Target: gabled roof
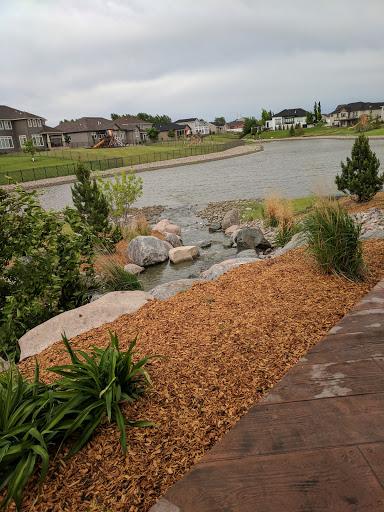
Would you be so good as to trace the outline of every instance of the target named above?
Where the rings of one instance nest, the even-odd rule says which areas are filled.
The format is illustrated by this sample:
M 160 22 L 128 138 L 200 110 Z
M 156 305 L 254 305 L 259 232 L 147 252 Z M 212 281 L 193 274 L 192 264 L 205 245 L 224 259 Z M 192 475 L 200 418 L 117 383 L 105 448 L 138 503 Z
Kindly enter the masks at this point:
M 140 130 L 139 126 L 135 123 L 121 123 L 117 124 L 116 121 L 115 122 L 120 130 L 129 131 Z
M 244 125 L 244 121 L 237 120 L 239 121 L 235 121 L 227 123 L 227 126 L 230 127 L 235 127 L 235 126 L 239 127 Z
M 43 124 L 42 128 L 38 131 L 38 133 L 45 134 L 50 134 L 54 133 L 61 134 L 63 133 L 62 130 L 56 128 L 50 127 L 44 124 Z
M 183 123 L 187 123 L 193 121 L 197 121 L 195 120 L 201 121 L 196 117 L 192 118 L 184 119 L 180 119 L 174 122 L 177 124 Z
M 59 124 L 59 125 L 55 127 L 64 133 L 73 133 L 95 131 L 101 131 L 109 129 L 115 130 L 116 128 L 115 122 L 101 117 L 84 117 L 76 121 L 70 121 Z
M 376 110 L 381 109 L 384 105 L 384 101 L 380 102 L 363 102 L 359 101 L 361 102 L 355 102 L 347 104 L 342 104 L 337 106 L 336 108 L 331 114 L 337 113 L 341 111 L 342 110 L 349 112 L 364 111 L 369 110 Z
M 123 116 L 118 118 L 114 121 L 120 128 L 121 125 L 122 129 L 126 124 L 136 125 L 141 124 L 153 124 L 147 121 L 144 121 L 136 117 L 132 116 Z
M 217 122 L 213 121 L 215 122 L 209 122 L 209 124 L 216 126 L 224 126 L 225 124 L 226 123 Z
M 14 120 L 31 118 L 46 119 L 41 116 L 39 116 L 27 112 L 18 110 L 4 105 L 0 105 L 0 119 L 3 120 Z
M 169 123 L 167 124 L 159 125 L 155 126 L 156 129 L 161 131 L 162 132 L 172 130 L 179 130 L 187 128 L 187 125 L 183 124 L 173 123 Z
M 292 109 L 285 109 L 278 113 L 272 116 L 272 118 L 281 117 L 304 117 L 306 116 L 306 112 L 304 109 L 300 108 L 294 108 Z

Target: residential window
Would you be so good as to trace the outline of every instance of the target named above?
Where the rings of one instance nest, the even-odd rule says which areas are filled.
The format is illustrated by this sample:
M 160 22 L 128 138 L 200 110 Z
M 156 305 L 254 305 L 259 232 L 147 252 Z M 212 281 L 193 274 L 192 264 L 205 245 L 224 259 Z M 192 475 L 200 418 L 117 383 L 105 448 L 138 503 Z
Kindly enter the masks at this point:
M 32 119 L 28 119 L 27 121 L 28 125 L 28 127 L 32 127 Z
M 5 120 L 1 121 L 0 122 L 0 129 L 12 130 L 12 125 L 11 121 Z
M 35 119 L 32 120 L 33 127 L 37 127 L 37 120 Z
M 43 137 L 40 135 L 32 135 L 33 144 L 36 146 L 44 146 Z
M 0 149 L 3 149 L 14 148 L 13 141 L 12 137 L 10 136 L 2 136 L 4 137 L 0 137 Z
M 2 122 L 0 119 L 0 129 L 3 130 L 4 128 L 3 120 Z
M 27 141 L 27 136 L 25 135 L 20 135 L 19 137 L 20 147 L 23 147 L 24 143 Z
M 285 124 L 293 124 L 294 122 L 294 118 L 292 117 L 288 118 L 285 118 Z
M 275 119 L 275 125 L 281 125 L 281 119 L 279 118 L 277 119 Z
M 43 126 L 42 125 L 41 119 L 38 119 L 37 122 L 37 126 L 39 127 Z
M 92 139 L 96 139 L 97 135 L 96 132 L 91 132 L 91 137 Z

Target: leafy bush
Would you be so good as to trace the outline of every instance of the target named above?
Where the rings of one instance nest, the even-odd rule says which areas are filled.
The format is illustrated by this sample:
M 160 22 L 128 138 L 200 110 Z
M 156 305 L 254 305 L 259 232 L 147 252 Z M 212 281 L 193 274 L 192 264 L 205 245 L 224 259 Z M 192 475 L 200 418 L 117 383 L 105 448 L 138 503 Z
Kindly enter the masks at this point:
M 337 201 L 324 199 L 319 198 L 313 212 L 306 217 L 303 222 L 304 230 L 308 239 L 308 246 L 307 250 L 310 255 L 314 257 L 320 267 L 327 273 L 332 273 L 341 275 L 354 280 L 362 278 L 366 272 L 366 265 L 363 257 L 362 244 L 359 238 L 361 230 L 361 225 L 355 223 L 346 210 L 339 205 Z
M 9 370 L 0 374 L 0 492 L 8 485 L 6 497 L 0 505 L 0 509 L 6 508 L 13 498 L 18 510 L 21 506 L 23 489 L 33 471 L 38 459 L 42 461 L 39 485 L 39 493 L 49 468 L 49 449 L 56 446 L 56 455 L 61 445 L 81 427 L 82 433 L 75 442 L 64 460 L 73 456 L 83 447 L 99 424 L 106 412 L 109 421 L 115 420 L 119 428 L 122 450 L 126 455 L 126 425 L 133 427 L 142 427 L 155 425 L 148 421 L 135 421 L 125 418 L 120 409 L 120 402 L 124 400 L 131 402 L 139 399 L 141 394 L 153 386 L 150 377 L 144 366 L 151 358 L 163 356 L 147 356 L 134 363 L 133 358 L 137 337 L 132 341 L 127 351 L 120 351 L 116 334 L 110 333 L 111 343 L 104 349 L 94 348 L 90 354 L 82 351 L 73 351 L 64 334 L 63 341 L 71 358 L 71 364 L 54 367 L 49 370 L 63 377 L 49 386 L 39 380 L 39 369 L 37 361 L 34 382 L 25 381 L 18 370 L 11 366 Z
M 35 191 L 27 192 L 17 186 L 14 194 L 0 196 L 0 354 L 7 359 L 18 358 L 18 339 L 28 330 L 56 315 L 84 304 L 88 299 L 88 287 L 93 277 L 94 238 L 75 211 L 67 208 L 62 219 L 52 211 L 47 212 L 41 207 Z
M 136 177 L 134 172 L 132 169 L 128 174 L 126 170 L 122 170 L 119 175 L 115 175 L 114 180 L 108 180 L 102 179 L 100 175 L 97 178 L 99 187 L 101 188 L 107 200 L 110 210 L 111 219 L 118 220 L 124 226 L 127 224 L 131 206 L 142 194 L 142 181 L 141 177 Z
M 349 193 L 357 196 L 357 201 L 360 202 L 368 201 L 374 197 L 376 193 L 380 191 L 384 183 L 384 173 L 379 176 L 378 171 L 380 166 L 380 162 L 375 153 L 371 151 L 368 139 L 362 132 L 356 139 L 351 152 L 351 160 L 348 156 L 345 163 L 341 162 L 342 172 L 340 176 L 336 176 L 335 182 L 339 190 L 345 193 Z

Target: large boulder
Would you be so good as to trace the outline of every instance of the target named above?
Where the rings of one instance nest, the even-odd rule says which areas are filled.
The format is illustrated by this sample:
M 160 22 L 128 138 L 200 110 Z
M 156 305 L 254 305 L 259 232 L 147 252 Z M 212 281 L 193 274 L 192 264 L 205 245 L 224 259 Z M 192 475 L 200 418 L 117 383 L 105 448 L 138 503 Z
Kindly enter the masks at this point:
M 384 239 L 384 229 L 376 228 L 374 229 L 366 231 L 364 234 L 363 233 L 360 237 L 361 240 L 380 239 Z
M 163 241 L 168 242 L 170 243 L 172 247 L 177 247 L 184 246 L 180 237 L 172 233 L 168 233 L 163 240 Z
M 172 281 L 158 286 L 148 292 L 155 298 L 161 300 L 165 300 L 180 292 L 186 291 L 192 287 L 197 281 L 193 279 L 179 279 L 181 280 Z
M 109 322 L 111 322 L 121 315 L 129 313 L 133 313 L 153 298 L 150 294 L 142 291 L 116 291 L 108 293 L 97 300 L 93 302 L 72 310 L 63 313 L 54 317 L 30 330 L 20 338 L 19 343 L 21 351 L 20 360 L 39 353 L 46 348 L 61 339 L 61 334 L 65 332 L 68 339 Z
M 140 266 L 144 267 L 164 262 L 168 259 L 169 247 L 164 242 L 153 236 L 138 236 L 132 239 L 127 248 L 126 256 L 136 264 Z
M 307 238 L 304 232 L 300 232 L 295 234 L 292 238 L 284 247 L 277 250 L 273 255 L 275 257 L 280 256 L 284 254 L 290 250 L 303 246 L 308 244 Z
M 225 231 L 225 235 L 233 235 L 239 228 L 240 230 L 240 226 L 236 224 L 237 225 L 232 225 L 228 227 Z
M 243 227 L 235 232 L 233 236 L 233 242 L 236 243 L 239 252 L 245 250 L 253 249 L 254 251 L 261 250 L 266 250 L 272 246 L 264 236 L 261 230 L 256 228 Z
M 171 223 L 168 219 L 161 219 L 154 227 L 153 225 L 153 230 L 156 230 L 164 234 L 171 233 L 180 236 L 181 234 L 181 227 Z
M 224 231 L 231 226 L 240 224 L 239 210 L 236 208 L 230 210 L 225 214 L 223 219 L 221 225 L 222 230 Z
M 220 263 L 214 265 L 200 275 L 199 279 L 205 281 L 217 280 L 222 274 L 227 272 L 231 269 L 239 266 L 243 264 L 249 263 L 255 261 L 263 261 L 258 258 L 231 258 L 233 259 L 226 260 Z
M 169 259 L 174 263 L 179 263 L 185 261 L 190 261 L 199 256 L 199 249 L 195 246 L 184 246 L 178 247 L 169 250 Z
M 137 275 L 144 271 L 145 269 L 146 268 L 137 265 L 135 264 L 129 263 L 124 266 L 124 270 L 129 273 Z

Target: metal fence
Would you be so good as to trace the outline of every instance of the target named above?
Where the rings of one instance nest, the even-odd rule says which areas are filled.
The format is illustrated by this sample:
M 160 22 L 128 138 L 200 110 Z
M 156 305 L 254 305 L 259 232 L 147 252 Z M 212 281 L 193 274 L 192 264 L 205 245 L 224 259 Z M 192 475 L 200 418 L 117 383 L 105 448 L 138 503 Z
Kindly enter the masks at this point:
M 183 146 L 167 151 L 157 151 L 128 156 L 124 156 L 108 159 L 99 159 L 83 161 L 81 162 L 91 170 L 103 170 L 112 169 L 120 167 L 131 167 L 142 164 L 147 164 L 186 157 L 221 152 L 236 147 L 245 145 L 245 140 L 234 140 L 221 144 L 206 144 Z M 10 184 L 16 182 L 25 182 L 51 178 L 61 176 L 74 175 L 77 163 L 70 163 L 61 165 L 41 167 L 37 167 L 28 169 L 11 171 L 0 174 L 0 185 Z M 68 149 L 64 153 L 71 153 Z

